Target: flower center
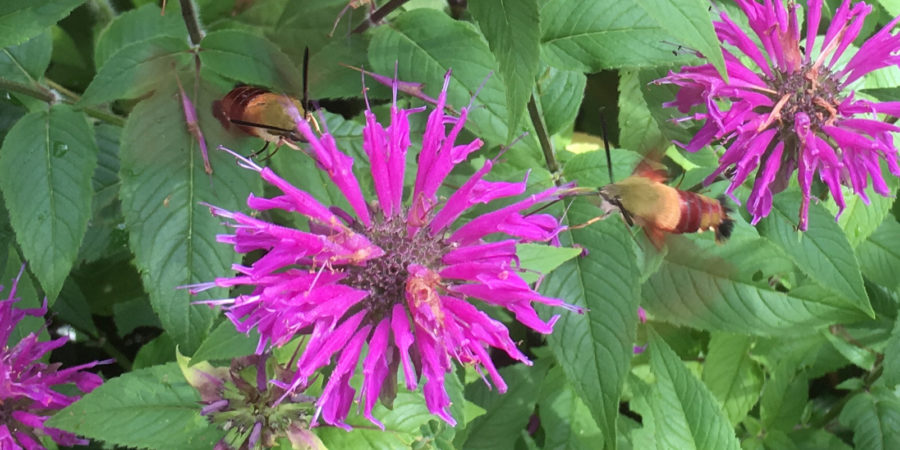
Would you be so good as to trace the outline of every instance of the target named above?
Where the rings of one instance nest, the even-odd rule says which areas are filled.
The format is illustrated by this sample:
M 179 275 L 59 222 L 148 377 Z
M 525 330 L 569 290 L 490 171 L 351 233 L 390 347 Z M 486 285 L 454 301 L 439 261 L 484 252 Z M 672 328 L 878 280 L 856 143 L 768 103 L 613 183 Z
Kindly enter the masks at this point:
M 830 71 L 822 67 L 812 67 L 808 65 L 793 73 L 778 73 L 771 84 L 777 93 L 775 99 L 776 105 L 771 114 L 770 121 L 776 120 L 780 123 L 780 128 L 785 135 L 794 135 L 794 118 L 799 113 L 805 113 L 810 119 L 810 127 L 814 130 L 818 130 L 824 125 L 829 125 L 837 116 L 837 108 L 843 99 L 839 97 L 840 89 L 838 82 L 832 76 Z
M 43 411 L 29 407 L 31 402 L 26 397 L 10 397 L 5 399 L 0 399 L 0 425 L 6 426 L 10 433 L 21 432 L 27 433 L 30 436 L 35 436 L 28 427 L 23 427 L 20 422 L 12 417 L 13 412 L 20 411 L 26 411 L 40 415 Z
M 452 247 L 439 236 L 431 237 L 426 229 L 420 228 L 412 237 L 408 233 L 404 212 L 387 218 L 377 214 L 371 226 L 357 231 L 366 236 L 374 244 L 380 247 L 385 253 L 380 257 L 367 261 L 365 266 L 349 266 L 346 283 L 352 287 L 370 292 L 367 302 L 371 317 L 385 317 L 390 314 L 394 305 L 405 300 L 405 291 L 409 273 L 407 268 L 414 263 L 437 271 L 441 264 L 441 257 Z

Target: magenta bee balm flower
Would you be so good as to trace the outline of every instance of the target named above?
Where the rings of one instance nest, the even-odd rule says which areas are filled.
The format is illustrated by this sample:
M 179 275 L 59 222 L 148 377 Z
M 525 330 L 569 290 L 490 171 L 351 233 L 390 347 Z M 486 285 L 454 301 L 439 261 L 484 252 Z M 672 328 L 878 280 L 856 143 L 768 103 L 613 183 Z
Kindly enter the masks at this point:
M 483 144 L 479 139 L 459 146 L 454 143 L 466 120 L 468 108 L 461 108 L 459 118 L 444 115 L 449 72 L 436 106 L 428 118 L 409 201 L 404 203 L 404 181 L 410 137 L 408 116 L 424 109 L 406 110 L 396 108 L 396 82 L 390 127 L 384 128 L 367 109 L 362 143 L 371 167 L 375 198 L 368 203 L 352 170 L 353 159 L 336 148 L 334 138 L 327 132 L 318 137 L 294 110 L 298 130 L 308 141 L 308 151 L 346 198 L 352 211 L 327 206 L 265 168 L 239 157 L 245 167 L 258 171 L 263 179 L 283 192 L 275 198 L 249 197 L 247 206 L 258 211 L 280 209 L 306 216 L 309 229 L 300 230 L 270 223 L 250 216 L 213 207 L 211 212 L 227 219 L 235 234 L 219 236 L 219 241 L 233 245 L 238 253 L 262 249 L 267 253 L 249 267 L 235 266 L 240 275 L 192 287 L 194 292 L 213 287 L 252 286 L 252 293 L 210 303 L 226 305 L 227 315 L 242 333 L 255 327 L 261 335 L 260 353 L 266 345 L 281 346 L 298 336 L 309 335 L 287 394 L 304 389 L 321 368 L 332 367 L 316 405 L 317 412 L 327 423 L 349 428 L 344 422 L 354 400 L 360 402 L 365 416 L 381 427 L 370 412 L 380 397 L 387 404 L 392 401 L 397 372 L 402 368 L 407 389 L 415 389 L 422 382 L 428 410 L 454 425 L 443 377 L 452 370 L 452 360 L 472 366 L 485 375 L 503 392 L 507 388 L 491 359 L 488 348 L 500 349 L 513 359 L 529 364 L 528 358 L 516 348 L 504 325 L 477 308 L 480 303 L 505 307 L 517 320 L 540 333 L 550 333 L 558 315 L 544 322 L 533 308 L 534 302 L 581 311 L 561 300 L 540 295 L 520 277 L 516 248 L 517 243 L 552 240 L 563 228 L 551 215 L 524 213 L 532 205 L 559 197 L 555 188 L 531 195 L 470 220 L 460 216 L 472 206 L 525 193 L 526 182 L 492 182 L 484 179 L 496 162 L 491 160 L 444 200 L 437 192 L 452 169 Z M 362 356 L 362 386 L 358 393 L 349 383 Z
M 805 230 L 812 182 L 815 173 L 827 187 L 842 212 L 845 205 L 840 185 L 848 186 L 867 203 L 866 189 L 870 178 L 875 192 L 886 196 L 891 194 L 881 174 L 881 161 L 885 160 L 892 174 L 900 176 L 892 133 L 900 130 L 897 126 L 879 120 L 879 114 L 900 116 L 900 102 L 877 102 L 858 97 L 852 88 L 854 83 L 869 72 L 900 63 L 900 36 L 890 33 L 898 19 L 894 19 L 855 50 L 850 49 L 872 7 L 862 2 L 851 5 L 849 0 L 844 0 L 829 22 L 824 36 L 817 36 L 822 16 L 822 0 L 808 1 L 806 32 L 802 37 L 796 4 L 790 1 L 786 7 L 780 0 L 758 3 L 752 0 L 736 0 L 756 36 L 748 36 L 724 11 L 714 25 L 720 40 L 729 46 L 723 48 L 729 80 L 725 82 L 711 64 L 687 67 L 660 80 L 680 86 L 676 100 L 667 104 L 686 114 L 697 104 L 706 108 L 682 120 L 705 120 L 701 129 L 684 148 L 695 151 L 715 141 L 728 147 L 717 170 L 708 178 L 707 183 L 731 166 L 736 170 L 727 192 L 729 196 L 758 167 L 747 207 L 755 223 L 771 211 L 772 195 L 785 189 L 795 169 L 803 196 L 800 212 L 799 228 Z
M 97 361 L 61 370 L 58 363 L 48 364 L 40 361 L 45 354 L 64 345 L 69 338 L 63 337 L 47 342 L 39 342 L 36 334 L 30 333 L 10 349 L 8 341 L 12 332 L 25 315 L 42 316 L 47 312 L 46 300 L 42 308 L 34 309 L 15 309 L 12 305 L 20 299 L 15 298 L 18 282 L 24 269 L 24 265 L 13 283 L 8 298 L 0 301 L 0 341 L 3 345 L 0 355 L 0 449 L 45 449 L 40 440 L 42 436 L 48 436 L 59 445 L 70 446 L 77 444 L 86 445 L 89 441 L 75 437 L 72 433 L 44 426 L 44 422 L 56 412 L 78 400 L 80 396 L 65 395 L 56 389 L 59 385 L 74 384 L 82 393 L 88 393 L 101 384 L 102 380 L 99 376 L 82 370 L 111 361 Z

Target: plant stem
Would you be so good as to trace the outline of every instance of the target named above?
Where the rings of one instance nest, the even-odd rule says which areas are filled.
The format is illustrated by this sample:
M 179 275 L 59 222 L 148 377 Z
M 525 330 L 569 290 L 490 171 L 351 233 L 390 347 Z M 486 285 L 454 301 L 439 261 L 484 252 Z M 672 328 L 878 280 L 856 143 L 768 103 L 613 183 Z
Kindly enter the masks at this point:
M 556 159 L 555 153 L 547 128 L 539 111 L 535 99 L 534 94 L 532 94 L 527 105 L 528 112 L 541 146 L 548 169 L 554 176 L 559 170 L 559 165 Z
M 39 85 L 28 85 L 4 78 L 0 77 L 0 89 L 2 89 L 30 96 L 48 103 L 51 103 L 57 100 L 53 93 Z
M 390 13 L 408 1 L 409 0 L 391 0 L 379 8 L 370 15 L 350 33 L 361 33 L 375 25 Z
M 114 346 L 110 344 L 110 342 L 104 338 L 101 338 L 102 343 L 101 347 L 110 357 L 114 358 L 116 363 L 125 371 L 131 371 L 133 368 L 133 362 L 123 353 Z
M 126 120 L 116 115 L 99 109 L 87 107 L 82 107 L 82 111 L 89 116 L 116 126 L 123 127 Z M 80 98 L 80 96 L 52 80 L 46 78 L 46 82 L 50 87 L 52 89 L 62 93 L 65 98 L 63 99 L 66 103 L 73 104 L 77 102 Z
M 62 101 L 68 104 L 74 104 L 79 100 L 79 96 L 53 81 L 48 79 L 46 81 L 50 89 L 40 85 L 28 85 L 4 78 L 0 77 L 0 90 L 6 90 L 29 96 L 51 104 Z M 117 126 L 124 126 L 125 119 L 113 114 L 94 108 L 84 107 L 80 109 L 87 115 L 111 124 Z M 64 95 L 61 99 L 56 96 L 52 91 L 56 91 Z
M 184 22 L 188 30 L 191 41 L 195 46 L 199 44 L 203 37 L 198 17 L 193 7 L 191 0 L 180 0 L 181 9 Z

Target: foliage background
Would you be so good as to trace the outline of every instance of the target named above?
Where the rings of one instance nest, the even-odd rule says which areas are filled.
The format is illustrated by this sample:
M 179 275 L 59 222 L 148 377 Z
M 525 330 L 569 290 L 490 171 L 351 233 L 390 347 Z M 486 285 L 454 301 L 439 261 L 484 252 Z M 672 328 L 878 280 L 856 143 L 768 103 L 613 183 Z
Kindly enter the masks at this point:
M 175 287 L 227 274 L 237 257 L 214 237 L 225 230 L 200 202 L 239 210 L 249 192 L 263 193 L 260 181 L 222 152 L 210 151 L 213 175 L 205 174 L 200 151 L 185 122 L 178 82 L 199 110 L 199 124 L 211 148 L 221 144 L 247 155 L 261 146 L 257 139 L 224 131 L 208 107 L 240 81 L 300 97 L 304 47 L 310 50 L 309 88 L 339 146 L 357 158 L 356 173 L 366 182 L 359 113 L 362 109 L 360 74 L 343 65 L 361 67 L 425 84 L 425 94 L 437 96 L 445 71 L 452 69 L 449 104 L 476 104 L 466 131 L 485 140 L 490 148 L 470 163 L 469 172 L 524 132 L 529 132 L 505 154 L 494 176 L 513 180 L 529 169 L 534 190 L 562 179 L 593 187 L 609 183 L 604 154 L 596 149 L 601 114 L 609 126 L 615 177 L 626 177 L 643 154 L 687 141 L 693 130 L 671 123 L 674 112 L 660 106 L 674 97 L 673 87 L 649 84 L 671 69 L 699 62 L 687 48 L 720 58 L 710 19 L 716 8 L 736 13 L 734 4 L 686 0 L 539 0 L 450 2 L 410 0 L 363 34 L 350 32 L 364 19 L 365 6 L 336 19 L 348 0 L 194 1 L 203 33 L 190 38 L 178 1 L 164 11 L 150 1 L 51 0 L 42 2 L 0 1 L 0 135 L 4 136 L 0 157 L 0 279 L 9 281 L 26 260 L 29 275 L 20 289 L 32 307 L 46 294 L 54 314 L 49 332 L 73 335 L 76 341 L 52 356 L 67 365 L 112 356 L 118 365 L 101 369 L 109 380 L 103 388 L 55 417 L 51 424 L 111 445 L 154 448 L 202 448 L 222 435 L 199 415 L 198 398 L 173 363 L 176 348 L 197 360 L 222 361 L 254 351 L 255 337 L 239 335 L 219 314 Z M 567 261 L 542 280 L 542 291 L 590 308 L 586 315 L 564 314 L 547 340 L 511 329 L 537 364 L 502 369 L 511 390 L 500 396 L 464 370 L 450 385 L 467 400 L 453 411 L 461 425 L 452 430 L 427 412 L 420 394 L 401 391 L 392 411 L 379 407 L 387 433 L 357 419 L 353 433 L 321 426 L 315 430 L 328 447 L 598 448 L 601 442 L 608 448 L 899 448 L 900 329 L 897 324 L 900 259 L 900 226 L 894 199 L 873 195 L 870 206 L 853 197 L 838 221 L 831 198 L 811 205 L 809 231 L 796 233 L 797 187 L 776 196 L 772 214 L 753 228 L 739 207 L 732 240 L 716 247 L 710 234 L 672 236 L 665 251 L 655 251 L 638 229 L 630 230 L 619 220 L 608 220 L 565 234 L 564 241 L 587 248 L 588 255 Z M 344 202 L 304 155 L 285 149 L 267 161 L 281 175 L 333 205 Z M 696 186 L 717 165 L 717 147 L 690 154 L 670 148 L 667 153 L 673 182 L 715 197 L 725 185 Z M 864 78 L 861 95 L 896 99 L 900 73 L 893 67 Z M 867 21 L 862 40 L 900 11 L 895 1 L 881 0 Z M 577 201 L 566 209 L 566 220 L 577 225 L 599 214 L 589 202 Z M 367 79 L 368 95 L 378 113 L 386 113 L 391 91 Z M 541 152 L 544 138 L 556 148 L 556 169 Z M 13 339 L 41 327 L 37 320 L 23 322 Z M 651 321 L 639 325 L 637 306 L 646 308 Z M 548 256 L 537 252 L 530 261 L 539 270 Z M 634 345 L 650 345 L 645 353 L 633 355 Z

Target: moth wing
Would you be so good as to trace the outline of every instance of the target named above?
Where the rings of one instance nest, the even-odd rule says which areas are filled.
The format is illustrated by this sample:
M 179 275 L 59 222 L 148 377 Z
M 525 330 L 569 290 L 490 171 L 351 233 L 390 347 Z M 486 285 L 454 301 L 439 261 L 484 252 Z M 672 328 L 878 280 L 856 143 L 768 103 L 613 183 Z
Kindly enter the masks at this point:
M 648 159 L 643 159 L 635 169 L 633 175 L 643 177 L 659 183 L 666 183 L 668 176 L 668 172 L 665 166 L 661 163 L 652 161 Z
M 658 228 L 651 225 L 643 226 L 643 228 L 647 237 L 657 250 L 661 250 L 665 244 L 666 238 L 668 233 L 663 230 Z

